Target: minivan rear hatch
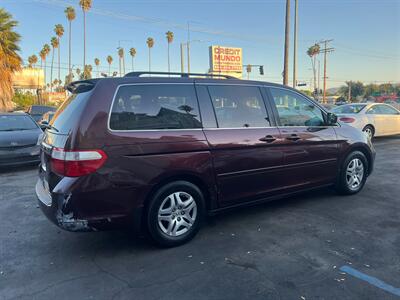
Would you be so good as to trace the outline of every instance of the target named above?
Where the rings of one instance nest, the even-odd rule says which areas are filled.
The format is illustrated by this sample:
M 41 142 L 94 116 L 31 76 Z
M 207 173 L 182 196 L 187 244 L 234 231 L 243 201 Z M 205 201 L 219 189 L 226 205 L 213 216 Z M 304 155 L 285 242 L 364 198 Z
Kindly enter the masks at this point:
M 40 176 L 42 180 L 47 181 L 50 191 L 55 187 L 62 177 L 58 173 L 53 172 L 51 164 L 52 153 L 54 149 L 69 149 L 74 142 L 70 140 L 73 138 L 73 132 L 78 128 L 80 120 L 83 116 L 84 111 L 89 98 L 95 85 L 97 80 L 88 80 L 86 81 L 81 81 L 70 84 L 67 88 L 72 94 L 58 109 L 45 132 L 44 138 L 41 145 L 41 159 Z

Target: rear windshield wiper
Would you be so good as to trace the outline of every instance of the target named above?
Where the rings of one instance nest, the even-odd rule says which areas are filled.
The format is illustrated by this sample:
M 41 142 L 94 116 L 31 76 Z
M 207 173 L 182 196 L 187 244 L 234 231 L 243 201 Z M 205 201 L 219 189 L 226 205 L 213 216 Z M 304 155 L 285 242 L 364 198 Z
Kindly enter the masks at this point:
M 44 126 L 46 127 L 46 129 L 54 130 L 55 132 L 59 132 L 59 130 L 53 126 L 49 124 L 48 124 Z

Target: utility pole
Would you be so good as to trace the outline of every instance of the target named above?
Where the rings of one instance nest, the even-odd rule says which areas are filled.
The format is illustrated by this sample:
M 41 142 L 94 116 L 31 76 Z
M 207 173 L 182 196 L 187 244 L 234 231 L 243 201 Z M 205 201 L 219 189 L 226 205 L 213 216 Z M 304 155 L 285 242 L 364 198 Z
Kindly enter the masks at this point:
M 318 58 L 318 82 L 317 91 L 317 95 L 321 94 L 320 93 L 320 61 Z
M 328 40 L 324 40 L 319 42 L 318 44 L 324 44 L 324 48 L 319 51 L 319 53 L 324 53 L 324 75 L 323 80 L 324 78 L 323 85 L 323 89 L 324 87 L 323 94 L 323 103 L 326 103 L 326 91 L 327 87 L 326 83 L 327 75 L 327 53 L 333 52 L 334 50 L 334 48 L 328 48 L 328 43 L 334 40 L 332 39 Z
M 190 25 L 188 21 L 187 23 L 187 65 L 188 73 L 190 73 Z
M 351 81 L 349 81 L 348 84 L 348 102 L 351 102 Z
M 294 45 L 293 52 L 294 50 L 293 61 L 293 88 L 296 88 L 297 76 L 297 33 L 298 27 L 297 29 L 298 19 L 298 0 L 295 0 L 295 10 L 294 29 Z
M 284 62 L 283 79 L 283 83 L 284 85 L 288 85 L 288 74 L 289 54 L 289 35 L 290 27 L 289 29 L 290 23 L 290 0 L 286 0 L 286 11 L 285 30 L 285 36 L 284 55 Z
M 181 73 L 184 73 L 184 46 L 182 42 L 180 45 L 181 65 Z

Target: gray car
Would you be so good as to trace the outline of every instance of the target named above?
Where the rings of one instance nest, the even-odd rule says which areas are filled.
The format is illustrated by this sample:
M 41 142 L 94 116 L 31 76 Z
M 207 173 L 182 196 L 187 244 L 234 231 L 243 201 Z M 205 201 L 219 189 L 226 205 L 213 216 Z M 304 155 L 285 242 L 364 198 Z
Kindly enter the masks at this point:
M 43 133 L 37 123 L 28 114 L 22 113 L 0 113 L 0 167 L 4 168 L 5 167 L 26 164 L 38 163 L 41 160 L 39 156 L 40 152 L 39 140 L 40 142 Z

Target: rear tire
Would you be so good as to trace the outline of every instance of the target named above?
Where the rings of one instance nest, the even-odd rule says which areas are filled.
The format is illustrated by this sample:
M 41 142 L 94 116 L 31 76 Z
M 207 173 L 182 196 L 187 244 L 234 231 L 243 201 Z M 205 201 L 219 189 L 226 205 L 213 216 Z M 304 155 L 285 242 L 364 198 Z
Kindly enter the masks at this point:
M 358 151 L 354 151 L 349 154 L 344 161 L 337 181 L 336 188 L 339 193 L 346 195 L 350 195 L 358 193 L 363 187 L 366 181 L 368 172 L 368 160 L 362 152 Z
M 200 189 L 195 185 L 189 182 L 183 181 L 176 181 L 165 185 L 158 190 L 151 199 L 147 211 L 147 227 L 149 235 L 153 242 L 162 247 L 174 247 L 186 243 L 196 235 L 200 228 L 205 212 L 204 198 Z
M 373 139 L 375 132 L 374 127 L 370 125 L 366 125 L 363 129 L 362 131 L 366 133 L 370 139 Z

